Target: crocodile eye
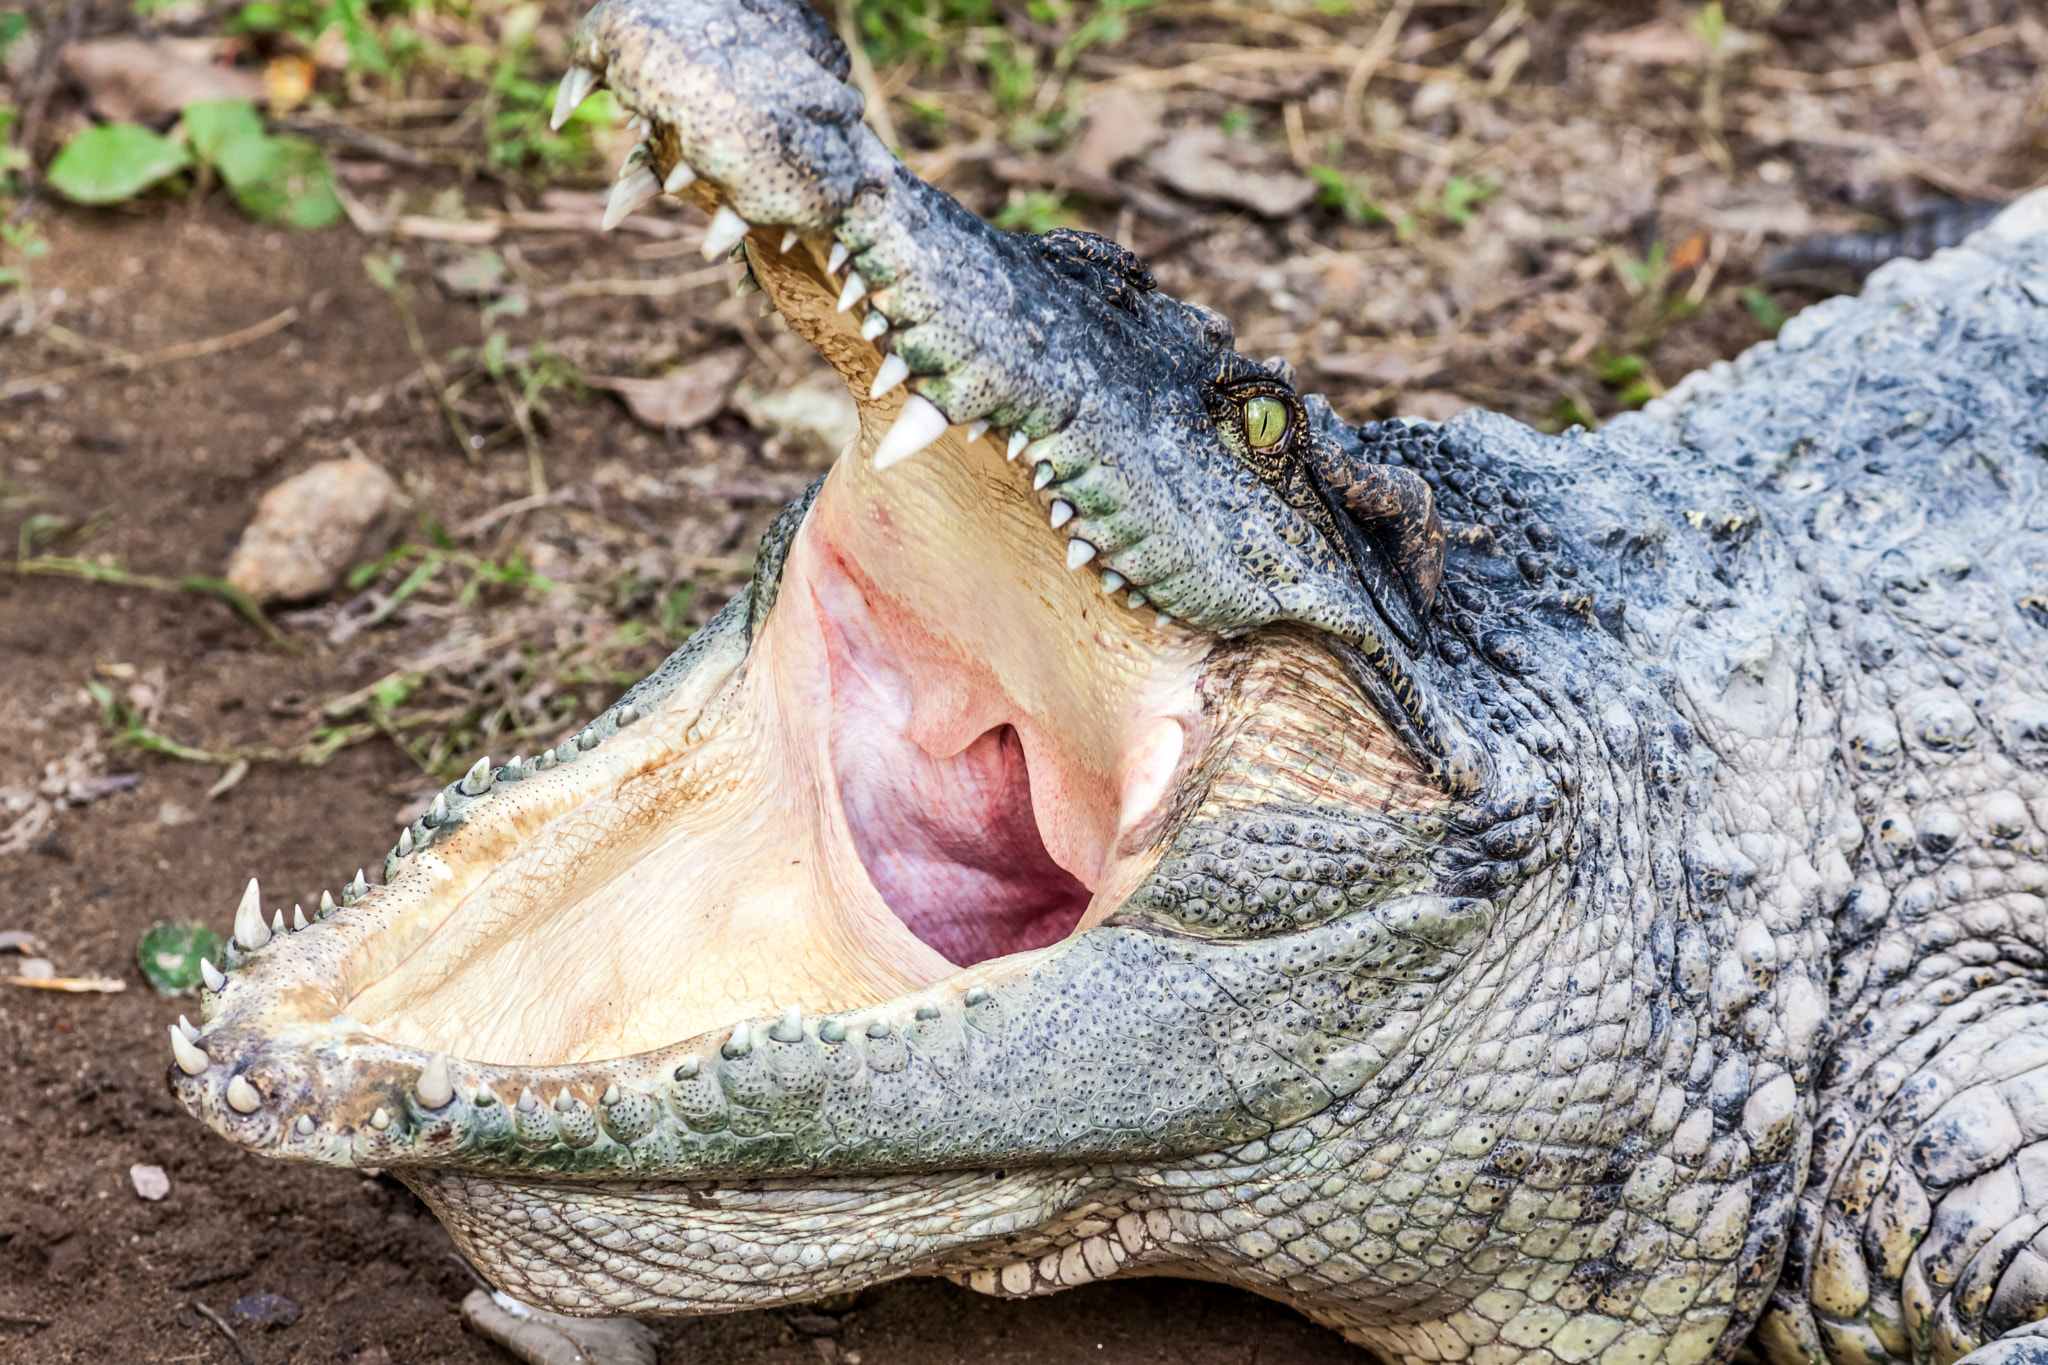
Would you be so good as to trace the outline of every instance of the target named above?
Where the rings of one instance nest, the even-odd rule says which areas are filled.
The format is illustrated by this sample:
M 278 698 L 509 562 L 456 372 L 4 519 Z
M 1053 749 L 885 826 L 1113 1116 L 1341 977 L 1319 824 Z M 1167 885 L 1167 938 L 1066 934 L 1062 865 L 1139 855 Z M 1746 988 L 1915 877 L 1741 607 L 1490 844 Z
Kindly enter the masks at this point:
M 1246 437 L 1253 448 L 1259 450 L 1269 450 L 1282 442 L 1288 434 L 1290 415 L 1287 405 L 1280 400 L 1270 396 L 1256 396 L 1244 402 L 1241 409 L 1245 425 Z

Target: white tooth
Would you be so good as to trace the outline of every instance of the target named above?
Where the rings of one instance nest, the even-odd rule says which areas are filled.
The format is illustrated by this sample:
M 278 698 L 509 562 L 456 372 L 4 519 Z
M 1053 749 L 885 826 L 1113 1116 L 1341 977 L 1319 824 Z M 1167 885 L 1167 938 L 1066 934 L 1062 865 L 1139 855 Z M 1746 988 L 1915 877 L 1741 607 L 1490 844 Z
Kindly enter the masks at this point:
M 967 440 L 971 442 L 976 441 L 988 431 L 990 423 L 984 419 L 976 419 L 968 424 L 967 433 Z
M 787 229 L 782 237 L 779 249 L 780 254 L 786 254 L 800 241 L 800 234 L 794 229 Z
M 706 232 L 701 249 L 702 257 L 707 260 L 714 260 L 728 251 L 748 233 L 751 225 L 728 206 L 722 204 L 716 212 Z
M 1128 607 L 1135 609 L 1145 605 L 1147 601 L 1145 594 L 1140 590 L 1133 590 L 1129 595 L 1127 602 Z
M 644 139 L 652 130 L 652 124 L 650 119 L 643 114 L 632 114 L 627 121 L 628 129 Z
M 201 973 L 204 984 L 209 991 L 217 993 L 223 989 L 226 983 L 226 979 L 210 960 L 202 958 L 200 962 Z
M 1123 586 L 1126 580 L 1114 570 L 1104 570 L 1102 576 L 1102 590 L 1105 596 L 1113 594 Z
M 907 400 L 901 413 L 875 450 L 873 461 L 876 470 L 885 469 L 922 451 L 944 434 L 949 424 L 943 413 L 922 396 L 913 394 Z
M 260 908 L 261 893 L 257 879 L 251 878 L 234 917 L 233 938 L 238 945 L 247 951 L 262 947 L 271 938 L 271 930 L 263 921 Z
M 197 1042 L 199 1035 L 199 1030 L 190 1024 L 188 1019 L 181 1014 L 176 1024 L 178 1029 L 188 1042 Z
M 466 775 L 462 783 L 462 788 L 465 793 L 472 796 L 480 795 L 492 786 L 492 767 L 489 757 L 480 758 Z
M 386 1130 L 390 1127 L 391 1121 L 389 1114 L 382 1106 L 375 1109 L 369 1121 L 369 1125 L 374 1129 L 380 1131 Z
M 231 1080 L 226 1090 L 226 1100 L 229 1106 L 238 1113 L 251 1114 L 261 1107 L 262 1099 L 260 1092 L 241 1075 L 236 1075 Z
M 309 926 L 301 906 L 295 904 L 292 928 L 295 932 L 304 930 Z
M 182 1072 L 189 1076 L 201 1075 L 211 1063 L 208 1055 L 185 1036 L 178 1027 L 172 1026 L 169 1030 L 174 1059 Z
M 1061 527 L 1069 521 L 1075 513 L 1071 505 L 1063 500 L 1056 500 L 1052 502 L 1050 509 L 1050 523 L 1056 529 Z
M 1033 490 L 1041 490 L 1051 483 L 1055 474 L 1051 465 L 1046 462 L 1039 462 L 1035 470 L 1033 478 Z
M 622 1094 L 616 1083 L 610 1083 L 601 1098 L 601 1103 L 607 1106 L 613 1106 L 618 1104 L 622 1098 Z
M 396 851 L 400 857 L 410 856 L 414 846 L 410 826 L 402 830 L 396 845 Z
M 1164 627 L 1171 624 L 1173 618 L 1167 613 L 1162 611 L 1155 614 L 1154 623 L 1155 627 Z
M 635 144 L 624 159 L 614 180 L 625 180 L 635 169 L 646 165 L 652 153 L 651 147 L 645 141 Z
M 415 1095 L 421 1107 L 430 1110 L 437 1110 L 446 1106 L 453 1098 L 453 1086 L 446 1054 L 436 1052 L 416 1080 Z
M 520 1111 L 529 1114 L 538 1109 L 539 1102 L 530 1087 L 523 1087 L 516 1106 Z
M 899 355 L 893 353 L 885 357 L 871 385 L 870 393 L 871 399 L 878 399 L 903 383 L 909 375 L 908 363 Z
M 831 247 L 828 256 L 827 272 L 835 276 L 848 258 L 850 253 L 847 247 L 842 243 L 835 241 Z
M 294 1128 L 300 1136 L 310 1136 L 315 1130 L 315 1121 L 308 1115 L 302 1115 L 295 1121 Z
M 1006 449 L 1006 459 L 1013 462 L 1029 442 L 1029 438 L 1022 430 L 1012 431 Z
M 837 302 L 837 311 L 842 313 L 848 310 L 867 293 L 867 285 L 858 270 L 849 272 Z
M 617 182 L 610 195 L 601 223 L 601 231 L 610 231 L 632 213 L 660 194 L 660 181 L 649 167 L 641 166 Z
M 1067 550 L 1067 565 L 1070 570 L 1078 569 L 1086 564 L 1094 557 L 1096 550 L 1091 543 L 1078 539 L 1071 539 Z
M 688 163 L 679 160 L 670 171 L 662 183 L 663 192 L 673 195 L 679 192 L 693 182 L 696 177 L 694 170 Z
M 564 76 L 558 88 L 550 122 L 550 128 L 558 132 L 597 85 L 597 73 L 582 67 L 571 67 Z
M 872 342 L 887 332 L 889 325 L 888 319 L 881 312 L 871 310 L 863 321 L 861 331 L 863 338 Z
M 282 935 L 286 930 L 281 908 L 274 912 L 272 927 L 273 934 Z
M 338 908 L 333 899 L 331 892 L 323 889 L 317 915 L 321 919 L 331 918 Z

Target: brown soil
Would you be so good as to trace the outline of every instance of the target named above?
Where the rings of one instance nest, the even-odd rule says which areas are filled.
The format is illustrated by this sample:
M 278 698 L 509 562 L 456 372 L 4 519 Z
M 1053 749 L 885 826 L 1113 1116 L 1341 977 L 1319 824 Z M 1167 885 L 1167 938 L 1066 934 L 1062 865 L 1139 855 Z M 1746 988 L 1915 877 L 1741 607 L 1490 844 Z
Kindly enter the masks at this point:
M 35 933 L 62 974 L 122 977 L 125 993 L 66 995 L 0 983 L 0 1360 L 234 1361 L 234 1350 L 189 1306 L 277 1292 L 303 1308 L 295 1326 L 243 1336 L 261 1362 L 502 1360 L 459 1326 L 455 1306 L 472 1285 L 446 1234 L 395 1181 L 249 1158 L 196 1127 L 167 1098 L 165 1027 L 194 1004 L 152 995 L 134 964 L 136 938 L 158 919 L 195 917 L 224 928 L 243 881 L 260 874 L 270 903 L 306 902 L 378 859 L 420 797 L 483 753 L 535 752 L 616 696 L 729 594 L 766 519 L 824 465 L 821 451 L 728 414 L 683 434 L 641 429 L 612 398 L 555 387 L 535 434 L 548 505 L 473 522 L 533 492 L 535 464 L 494 385 L 469 382 L 456 407 L 486 444 L 472 456 L 456 448 L 391 300 L 361 268 L 373 244 L 349 227 L 298 235 L 255 226 L 215 194 L 106 212 L 36 206 L 51 253 L 36 265 L 37 326 L 0 335 L 0 383 L 114 348 L 136 353 L 236 331 L 297 306 L 299 320 L 266 340 L 218 356 L 81 380 L 0 405 L 0 537 L 33 549 L 163 576 L 219 573 L 263 489 L 318 460 L 360 451 L 399 479 L 412 515 L 451 529 L 458 549 L 502 566 L 518 555 L 557 587 L 476 586 L 452 567 L 374 624 L 412 563 L 278 618 L 293 648 L 275 648 L 216 597 L 37 576 L 0 575 L 0 839 L 24 811 L 42 821 L 19 852 L 0 851 L 0 927 Z M 1368 93 L 1374 191 L 1396 204 L 1470 161 L 1496 190 L 1465 229 L 1425 218 L 1412 239 L 1315 208 L 1279 224 L 1196 204 L 1169 221 L 1083 197 L 1068 210 L 1155 258 L 1163 287 L 1229 311 L 1248 352 L 1286 354 L 1352 418 L 1484 404 L 1545 424 L 1614 411 L 1627 375 L 1602 376 L 1602 355 L 1638 351 L 1652 381 L 1731 354 L 1764 335 L 1740 297 L 1759 260 L 1801 233 L 1856 227 L 1938 188 L 2013 192 L 2043 177 L 2048 35 L 2018 2 L 1921 0 L 1936 47 L 2007 24 L 2001 44 L 1948 60 L 1939 102 L 1890 1 L 1729 6 L 1755 39 L 1728 80 L 1720 140 L 1697 132 L 1698 81 L 1634 59 L 1587 60 L 1581 38 L 1654 19 L 1653 6 L 1533 5 L 1518 75 L 1482 54 L 1451 102 L 1429 96 L 1415 65 L 1453 61 L 1482 26 L 1460 7 L 1417 6 L 1398 69 Z M 938 1283 L 903 1282 L 864 1293 L 827 1349 L 777 1311 L 665 1324 L 664 1361 L 1331 1360 L 1355 1358 L 1338 1339 L 1254 1295 L 1178 1282 L 1139 1280 L 1007 1304 Z M 544 296 L 568 282 L 648 281 L 698 271 L 689 217 L 668 215 L 680 237 L 524 232 L 494 244 L 534 307 L 498 320 L 514 349 L 540 341 L 582 374 L 642 376 L 711 349 L 747 348 L 746 384 L 773 391 L 820 379 L 804 349 L 716 281 L 661 299 Z M 1291 131 L 1323 147 L 1348 71 L 1261 72 L 1227 64 L 1163 94 L 1166 121 L 1212 122 L 1237 109 L 1284 166 Z M 398 245 L 426 344 L 459 384 L 487 322 L 455 276 L 476 253 L 417 240 Z M 1101 82 L 1287 32 L 1183 5 L 1081 63 Z M 500 191 L 357 166 L 358 197 L 440 215 L 511 206 Z M 213 764 L 125 750 L 83 688 L 95 680 L 160 734 L 219 756 Z M 257 761 L 226 794 L 207 797 L 235 752 L 298 745 L 328 724 L 357 726 L 326 766 Z M 1029 167 L 969 157 L 944 182 L 984 213 L 1043 180 Z M 319 708 L 396 672 L 413 679 L 383 708 Z M 929 85 L 973 135 L 977 94 L 934 76 Z M 161 1165 L 172 1193 L 147 1203 L 127 1177 L 131 1164 Z M 1361 4 L 1330 40 L 1364 46 L 1379 8 Z M 1627 269 L 1661 241 L 1676 265 L 1647 286 Z M 1880 74 L 1824 85 L 1843 67 Z M 1777 289 L 1787 309 L 1815 296 Z

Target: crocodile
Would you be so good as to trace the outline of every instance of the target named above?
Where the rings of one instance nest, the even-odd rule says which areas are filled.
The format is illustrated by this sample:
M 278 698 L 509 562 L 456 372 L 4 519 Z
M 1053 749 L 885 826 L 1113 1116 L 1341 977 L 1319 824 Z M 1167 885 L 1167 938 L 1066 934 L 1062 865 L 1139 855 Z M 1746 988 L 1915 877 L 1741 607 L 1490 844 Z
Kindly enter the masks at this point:
M 765 535 L 752 583 L 616 705 L 538 757 L 480 763 L 401 834 L 381 871 L 286 917 L 251 881 L 166 1074 L 182 1106 L 229 1142 L 265 1156 L 387 1170 L 414 1189 L 509 1300 L 576 1316 L 692 1314 L 810 1301 L 913 1274 L 1014 1298 L 1130 1275 L 1192 1276 L 1280 1299 L 1391 1363 L 1694 1365 L 1750 1351 L 1776 1365 L 2048 1361 L 2048 199 L 2037 193 L 1931 261 L 1895 263 L 1630 416 L 1551 436 L 1476 409 L 1446 423 L 1347 423 L 1278 362 L 1240 356 L 1226 318 L 1167 296 L 1135 255 L 1099 236 L 999 232 L 908 171 L 863 124 L 845 48 L 800 0 L 603 0 L 578 29 L 557 115 L 603 84 L 644 132 L 612 195 L 613 221 L 666 191 L 707 210 L 706 256 L 728 256 L 855 394 L 861 434 Z

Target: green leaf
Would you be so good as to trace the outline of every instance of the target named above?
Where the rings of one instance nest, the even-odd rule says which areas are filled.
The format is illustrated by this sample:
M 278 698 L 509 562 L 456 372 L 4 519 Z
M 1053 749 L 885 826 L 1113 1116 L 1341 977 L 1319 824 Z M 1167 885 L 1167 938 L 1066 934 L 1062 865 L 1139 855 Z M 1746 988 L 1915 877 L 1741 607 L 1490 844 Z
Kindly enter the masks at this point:
M 316 145 L 301 138 L 264 136 L 257 138 L 239 137 L 224 144 L 215 163 L 242 208 L 263 221 L 279 221 L 299 228 L 318 228 L 330 224 L 342 217 L 342 209 L 334 188 L 331 170 L 323 152 Z
M 1742 293 L 1743 302 L 1758 326 L 1774 337 L 1787 319 L 1787 315 L 1771 295 L 1756 287 L 1748 287 Z
M 80 204 L 103 205 L 124 201 L 192 164 L 186 148 L 148 129 L 126 124 L 111 124 L 87 128 L 67 142 L 49 166 L 48 183 L 66 197 Z
M 183 117 L 189 146 L 204 161 L 218 163 L 224 150 L 230 143 L 244 139 L 263 139 L 266 135 L 263 121 L 250 101 L 236 99 L 198 102 L 185 107 Z
M 221 935 L 205 925 L 193 922 L 160 922 L 143 935 L 137 946 L 138 963 L 145 978 L 158 993 L 168 996 L 188 994 L 201 983 L 200 959 L 218 960 L 222 947 Z

